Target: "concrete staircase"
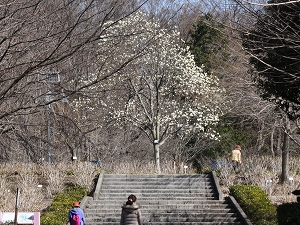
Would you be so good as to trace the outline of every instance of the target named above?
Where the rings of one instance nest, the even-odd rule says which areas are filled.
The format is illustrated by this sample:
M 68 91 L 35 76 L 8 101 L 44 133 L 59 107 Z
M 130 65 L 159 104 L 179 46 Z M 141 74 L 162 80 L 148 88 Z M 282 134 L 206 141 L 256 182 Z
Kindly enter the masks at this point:
M 223 198 L 214 174 L 200 175 L 123 175 L 107 174 L 101 173 L 99 178 L 94 197 L 86 198 L 81 204 L 86 216 L 86 221 L 85 225 L 111 225 L 120 223 L 121 207 L 127 200 L 127 198 L 131 193 L 137 196 L 137 204 L 141 206 L 142 217 L 144 225 L 192 225 L 196 224 L 211 225 L 250 225 L 251 223 L 232 197 L 223 199 Z

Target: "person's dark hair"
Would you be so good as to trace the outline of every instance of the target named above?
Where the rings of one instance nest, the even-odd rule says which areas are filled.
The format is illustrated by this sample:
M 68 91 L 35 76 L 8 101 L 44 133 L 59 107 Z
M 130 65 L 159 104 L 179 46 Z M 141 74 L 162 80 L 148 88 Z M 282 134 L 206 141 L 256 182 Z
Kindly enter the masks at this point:
M 132 194 L 128 196 L 128 202 L 127 200 L 126 205 L 132 205 L 135 201 L 136 203 L 136 196 Z

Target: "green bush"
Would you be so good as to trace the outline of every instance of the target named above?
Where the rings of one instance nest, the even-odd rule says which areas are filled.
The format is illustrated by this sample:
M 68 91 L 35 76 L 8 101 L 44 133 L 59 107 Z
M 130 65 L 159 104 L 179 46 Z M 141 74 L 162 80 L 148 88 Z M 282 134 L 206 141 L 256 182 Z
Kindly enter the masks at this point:
M 300 203 L 296 202 L 292 202 L 294 203 L 288 203 L 282 204 L 277 207 L 278 224 L 281 225 L 298 225 L 300 222 Z
M 249 218 L 253 224 L 258 225 L 278 225 L 277 218 L 276 207 L 272 204 L 268 196 L 259 186 L 241 185 L 234 185 L 229 188 L 230 189 L 230 193 L 236 200 L 242 208 Z
M 67 171 L 66 169 L 66 174 L 70 176 L 73 175 L 74 175 L 74 171 L 72 169 L 68 169 Z
M 68 213 L 72 206 L 72 203 L 76 201 L 80 201 L 87 193 L 87 191 L 85 187 L 74 186 L 74 187 L 67 188 L 63 193 L 57 194 L 54 198 L 52 203 L 48 210 L 43 213 L 42 212 L 41 220 L 40 224 L 43 225 L 64 225 L 67 223 L 68 219 Z

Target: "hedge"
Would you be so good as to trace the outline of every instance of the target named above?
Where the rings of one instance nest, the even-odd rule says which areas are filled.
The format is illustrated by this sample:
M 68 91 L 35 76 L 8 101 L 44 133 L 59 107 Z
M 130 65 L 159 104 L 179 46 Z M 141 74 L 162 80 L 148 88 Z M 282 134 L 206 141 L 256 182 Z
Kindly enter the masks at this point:
M 72 206 L 73 201 L 74 202 L 79 201 L 87 194 L 87 190 L 85 187 L 75 186 L 73 187 L 67 188 L 63 193 L 57 194 L 54 198 L 52 203 L 48 210 L 42 213 L 40 224 L 43 225 L 64 225 L 67 223 L 68 219 L 68 213 Z
M 253 224 L 258 225 L 278 225 L 277 219 L 277 215 L 276 208 L 271 202 L 264 190 L 262 190 L 259 186 L 241 185 L 234 185 L 229 188 L 230 194 L 234 197 L 246 214 Z

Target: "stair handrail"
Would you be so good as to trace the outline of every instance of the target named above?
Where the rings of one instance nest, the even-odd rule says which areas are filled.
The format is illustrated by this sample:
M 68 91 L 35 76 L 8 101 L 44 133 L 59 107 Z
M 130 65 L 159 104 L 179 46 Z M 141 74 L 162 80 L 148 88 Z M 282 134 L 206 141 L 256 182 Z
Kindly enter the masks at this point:
M 212 171 L 212 175 L 215 187 L 218 193 L 218 200 L 222 201 L 223 199 L 223 194 L 219 184 L 219 181 L 215 171 Z
M 89 204 L 89 201 L 93 199 L 91 196 L 84 196 L 82 200 L 80 202 L 80 207 L 84 212 L 85 210 L 86 209 L 88 204 Z
M 234 207 L 237 212 L 237 213 L 239 217 L 243 223 L 245 225 L 253 225 L 252 223 L 247 216 L 240 206 L 237 202 L 233 196 L 228 196 L 228 198 L 231 203 Z
M 100 192 L 104 177 L 105 172 L 103 169 L 100 173 L 100 175 L 99 175 L 97 183 L 93 197 L 94 200 L 98 199 Z

